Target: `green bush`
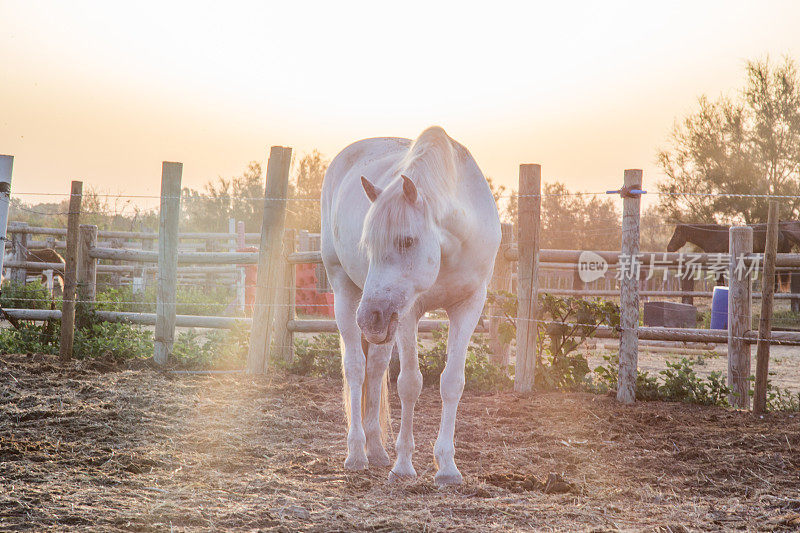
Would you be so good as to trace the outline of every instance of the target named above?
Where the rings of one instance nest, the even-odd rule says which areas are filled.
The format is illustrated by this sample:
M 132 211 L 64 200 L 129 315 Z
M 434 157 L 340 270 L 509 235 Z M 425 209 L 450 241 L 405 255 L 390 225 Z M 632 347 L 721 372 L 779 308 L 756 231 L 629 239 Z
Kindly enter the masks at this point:
M 489 358 L 491 351 L 485 339 L 481 337 L 475 343 L 471 345 L 472 349 L 468 351 L 465 364 L 465 389 L 468 390 L 489 392 L 499 390 L 510 390 L 513 386 L 513 367 L 509 369 L 510 373 L 503 367 L 493 363 Z
M 697 360 L 683 358 L 678 362 L 666 362 L 667 369 L 660 371 L 664 382 L 659 388 L 661 398 L 670 401 L 680 401 L 705 405 L 713 405 L 728 406 L 727 398 L 730 393 L 721 372 L 712 372 L 710 376 L 704 379 L 697 376 L 694 370 Z
M 221 315 L 234 296 L 234 289 L 230 287 L 213 286 L 200 285 L 182 285 L 178 287 L 176 298 L 178 314 L 210 316 Z M 97 292 L 95 309 L 109 311 L 124 311 L 146 313 L 154 313 L 156 309 L 156 287 L 150 284 L 143 293 L 134 293 L 131 286 L 109 287 Z
M 53 300 L 45 285 L 39 280 L 35 280 L 28 283 L 21 283 L 9 280 L 2 282 L 2 289 L 0 292 L 0 306 L 4 308 L 13 309 L 50 309 Z M 57 303 L 57 307 L 60 308 L 60 299 Z
M 83 328 L 75 327 L 75 333 L 73 353 L 77 358 L 93 358 L 98 357 L 122 360 L 151 357 L 154 349 L 153 337 L 152 332 L 135 325 L 120 323 L 108 323 L 103 322 L 92 324 Z
M 283 367 L 288 371 L 295 374 L 325 377 L 341 377 L 341 360 L 339 334 L 320 334 L 309 339 L 295 338 L 294 343 L 295 358 L 289 363 L 279 362 L 278 365 Z
M 579 390 L 591 387 L 591 371 L 585 356 L 576 350 L 591 336 L 601 324 L 614 327 L 619 326 L 620 316 L 619 306 L 612 302 L 599 299 L 565 298 L 555 296 L 545 293 L 540 293 L 538 301 L 538 308 L 542 322 L 537 322 L 537 355 L 535 378 L 535 387 L 540 390 Z M 513 293 L 489 291 L 487 299 L 490 303 L 498 306 L 504 317 L 499 327 L 500 341 L 508 344 L 516 335 L 516 325 L 517 297 Z
M 309 339 L 295 339 L 295 359 L 289 363 L 277 363 L 291 373 L 303 375 L 333 377 L 341 378 L 341 358 L 338 334 L 321 334 Z M 503 368 L 492 363 L 489 359 L 489 348 L 484 339 L 478 339 L 469 346 L 465 364 L 465 388 L 469 390 L 484 391 L 510 388 L 514 381 Z M 419 364 L 424 386 L 438 386 L 440 376 L 446 364 L 446 349 L 447 329 L 433 331 L 434 343 L 427 349 L 421 342 L 418 346 L 418 354 Z
M 0 353 L 31 353 L 56 354 L 59 350 L 59 340 L 58 333 L 60 329 L 57 322 L 50 322 L 39 325 L 31 322 L 20 322 L 20 329 L 10 327 L 0 329 Z
M 594 373 L 596 380 L 593 384 L 590 390 L 601 393 L 616 390 L 618 386 L 618 371 L 619 357 L 617 352 L 608 355 L 604 355 L 603 358 L 606 363 L 595 368 Z M 659 385 L 656 377 L 651 375 L 647 372 L 637 371 L 636 394 L 636 399 L 645 401 L 659 399 Z
M 679 362 L 666 362 L 667 368 L 659 372 L 661 383 L 657 378 L 646 372 L 637 371 L 636 398 L 640 400 L 652 400 L 675 401 L 708 405 L 728 406 L 728 397 L 730 390 L 725 383 L 725 378 L 721 372 L 713 372 L 706 378 L 699 377 L 694 370 L 694 366 L 703 364 L 703 359 L 699 357 L 695 359 L 682 358 Z M 607 364 L 599 366 L 594 370 L 597 378 L 596 389 L 601 392 L 616 389 L 618 384 L 618 354 L 603 356 Z
M 800 392 L 795 393 L 787 389 L 782 389 L 774 386 L 768 381 L 766 395 L 766 409 L 769 411 L 787 411 L 796 412 L 800 411 Z M 752 387 L 750 394 L 753 394 Z
M 172 355 L 176 363 L 183 367 L 209 369 L 231 369 L 242 368 L 246 361 L 249 342 L 249 328 L 238 327 L 231 330 L 210 330 L 203 332 L 193 329 L 179 333 L 173 347 Z
M 465 390 L 488 391 L 508 389 L 513 385 L 513 379 L 508 375 L 503 367 L 496 365 L 489 360 L 490 348 L 483 337 L 474 337 L 468 346 L 465 363 Z M 441 374 L 446 366 L 447 358 L 447 327 L 432 331 L 433 345 L 427 348 L 422 343 L 418 343 L 418 355 L 420 370 L 423 377 L 423 385 L 430 386 L 438 386 Z

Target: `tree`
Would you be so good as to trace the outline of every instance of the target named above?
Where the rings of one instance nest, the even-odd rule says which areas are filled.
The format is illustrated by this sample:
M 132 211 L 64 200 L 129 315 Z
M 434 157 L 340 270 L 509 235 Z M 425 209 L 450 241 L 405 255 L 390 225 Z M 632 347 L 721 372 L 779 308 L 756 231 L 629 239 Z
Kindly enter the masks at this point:
M 671 146 L 658 152 L 658 163 L 668 178 L 658 186 L 662 193 L 660 206 L 669 218 L 677 222 L 757 223 L 767 220 L 768 198 L 716 196 L 720 193 L 800 196 L 800 79 L 794 62 L 786 57 L 781 64 L 773 65 L 768 59 L 748 62 L 746 66 L 747 83 L 736 99 L 723 97 L 713 102 L 705 96 L 699 97 L 699 110 L 676 124 L 671 135 Z M 800 198 L 784 199 L 784 216 L 795 218 L 800 214 Z
M 102 230 L 139 231 L 143 229 L 157 229 L 158 222 L 157 213 L 153 217 L 153 210 L 144 210 L 122 195 L 106 194 L 91 186 L 87 186 L 82 192 L 81 215 L 81 223 L 96 225 Z M 69 208 L 69 199 L 67 194 L 64 199 L 58 202 L 46 202 L 29 205 L 24 203 L 18 198 L 11 198 L 9 214 L 9 220 L 16 222 L 25 222 L 32 226 L 45 227 L 66 227 Z
M 313 232 L 319 232 L 321 224 L 320 201 L 323 179 L 329 163 L 319 151 L 313 150 L 310 154 L 306 154 L 297 162 L 295 175 L 290 184 L 289 193 L 290 200 L 287 201 L 287 227 L 297 229 L 303 229 Z
M 184 231 L 200 232 L 204 231 L 217 232 L 227 232 L 229 218 L 245 222 L 245 231 L 258 232 L 261 226 L 265 189 L 261 163 L 252 160 L 242 175 L 230 179 L 218 178 L 216 182 L 210 181 L 205 184 L 203 192 L 185 187 L 182 192 L 182 215 L 181 226 Z
M 652 206 L 642 211 L 640 221 L 640 251 L 664 252 L 671 237 L 674 227 L 664 223 L 666 217 L 661 209 L 657 206 Z
M 621 231 L 621 216 L 612 199 L 595 195 L 572 194 L 563 183 L 556 182 L 545 184 L 542 196 L 541 221 L 541 247 L 557 249 L 598 250 L 618 250 L 620 245 Z
M 501 221 L 505 223 L 515 223 L 517 214 L 517 195 L 515 189 L 508 189 L 503 185 L 496 185 L 491 177 L 486 177 L 487 181 L 497 206 Z

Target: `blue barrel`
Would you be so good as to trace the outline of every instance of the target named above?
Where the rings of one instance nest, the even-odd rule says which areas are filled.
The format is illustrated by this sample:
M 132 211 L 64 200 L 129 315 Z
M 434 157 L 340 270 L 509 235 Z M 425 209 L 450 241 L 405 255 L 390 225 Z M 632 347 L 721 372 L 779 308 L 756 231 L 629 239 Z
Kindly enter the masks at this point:
M 713 290 L 711 310 L 710 329 L 727 329 L 728 313 L 728 287 L 720 286 L 715 286 Z

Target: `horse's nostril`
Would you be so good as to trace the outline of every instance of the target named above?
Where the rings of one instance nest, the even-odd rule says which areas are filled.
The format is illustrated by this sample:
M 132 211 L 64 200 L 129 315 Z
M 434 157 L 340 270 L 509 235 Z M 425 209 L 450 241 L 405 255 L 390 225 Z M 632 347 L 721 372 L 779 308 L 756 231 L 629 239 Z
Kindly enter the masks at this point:
M 376 311 L 378 310 L 372 312 L 371 318 L 371 322 L 373 326 L 379 326 L 381 322 L 381 315 L 380 311 Z

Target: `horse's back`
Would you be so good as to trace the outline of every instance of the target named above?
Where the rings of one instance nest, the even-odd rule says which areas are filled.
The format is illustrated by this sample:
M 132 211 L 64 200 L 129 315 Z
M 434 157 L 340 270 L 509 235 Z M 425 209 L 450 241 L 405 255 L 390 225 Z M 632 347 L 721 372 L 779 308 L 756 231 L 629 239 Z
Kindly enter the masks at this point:
M 352 175 L 358 170 L 365 170 L 382 160 L 396 156 L 394 160 L 399 160 L 406 152 L 412 141 L 410 139 L 391 137 L 378 137 L 360 140 L 349 145 L 336 155 L 327 169 L 323 184 L 323 205 L 327 193 L 332 193 L 341 186 L 346 178 Z M 371 180 L 379 180 L 378 176 L 370 176 Z

